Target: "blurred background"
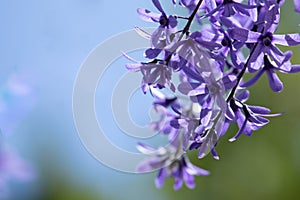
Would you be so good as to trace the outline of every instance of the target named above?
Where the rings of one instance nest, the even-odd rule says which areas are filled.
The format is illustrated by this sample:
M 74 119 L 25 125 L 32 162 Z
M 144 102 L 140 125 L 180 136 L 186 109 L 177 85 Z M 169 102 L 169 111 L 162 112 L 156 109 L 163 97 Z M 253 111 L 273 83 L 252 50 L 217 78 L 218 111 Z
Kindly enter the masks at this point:
M 300 132 L 300 88 L 300 74 L 279 75 L 285 86 L 283 93 L 274 94 L 270 90 L 265 76 L 257 85 L 251 87 L 252 94 L 249 103 L 270 107 L 274 113 L 285 112 L 283 116 L 271 119 L 271 123 L 257 132 L 251 137 L 243 136 L 234 143 L 229 144 L 228 139 L 236 133 L 236 128 L 232 127 L 227 135 L 218 144 L 217 149 L 221 157 L 220 161 L 216 161 L 210 156 L 198 161 L 195 151 L 190 157 L 192 162 L 210 171 L 210 177 L 196 177 L 197 188 L 193 190 L 184 189 L 174 192 L 172 186 L 174 180 L 168 180 L 162 189 L 156 189 L 154 183 L 155 173 L 140 175 L 123 173 L 106 167 L 92 157 L 83 146 L 78 135 L 73 121 L 72 106 L 73 85 L 80 67 L 84 60 L 97 45 L 111 36 L 133 28 L 134 26 L 147 27 L 153 25 L 142 22 L 136 14 L 136 8 L 140 7 L 154 10 L 150 0 L 113 1 L 105 0 L 67 0 L 21 1 L 0 1 L 0 22 L 1 26 L 0 39 L 0 106 L 1 148 L 8 152 L 7 159 L 0 159 L 0 170 L 6 163 L 10 163 L 5 170 L 11 171 L 11 177 L 6 177 L 0 173 L 0 188 L 5 188 L 0 199 L 57 200 L 73 199 L 96 200 L 139 199 L 150 200 L 170 199 L 174 200 L 186 198 L 201 199 L 273 199 L 298 199 L 300 182 Z M 281 22 L 277 33 L 300 33 L 300 16 L 294 12 L 292 1 L 287 1 L 282 9 Z M 131 115 L 142 124 L 148 123 L 145 114 L 151 102 L 149 98 L 137 93 L 135 101 L 138 109 L 133 106 Z M 116 129 L 112 119 L 107 119 L 108 132 L 112 132 L 112 140 L 130 150 L 134 151 L 135 140 L 129 139 L 120 140 L 122 132 Z M 300 63 L 300 47 L 294 47 L 293 63 Z M 120 74 L 126 73 L 124 60 L 116 63 Z M 100 111 L 98 116 L 110 116 L 109 110 Z M 165 2 L 167 11 L 171 6 L 171 0 Z M 109 94 L 103 91 L 102 96 Z

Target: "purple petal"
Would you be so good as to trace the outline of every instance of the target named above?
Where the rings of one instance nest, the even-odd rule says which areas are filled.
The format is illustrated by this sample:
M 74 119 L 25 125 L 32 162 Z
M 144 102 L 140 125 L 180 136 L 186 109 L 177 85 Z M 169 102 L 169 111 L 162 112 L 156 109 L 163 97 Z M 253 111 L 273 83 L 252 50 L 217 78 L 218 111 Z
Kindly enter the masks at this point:
M 205 0 L 205 5 L 208 11 L 211 11 L 217 7 L 216 2 L 217 1 L 211 0 Z
M 239 28 L 236 28 L 228 30 L 228 34 L 229 34 L 231 38 L 235 39 L 242 42 L 253 43 L 257 42 L 259 38 L 261 35 L 260 33 L 247 30 L 248 29 Z
M 140 162 L 136 168 L 136 172 L 141 173 L 147 173 L 157 169 L 159 168 L 162 166 L 157 167 L 153 167 L 158 164 L 161 165 L 161 164 L 157 158 L 151 158 L 146 160 L 145 160 L 141 162 Z
M 138 143 L 136 148 L 142 153 L 148 155 L 155 153 L 156 149 L 155 149 L 150 146 L 140 142 Z
M 279 7 L 278 5 L 274 5 L 271 9 L 267 11 L 265 18 L 266 23 L 264 29 L 265 27 L 264 33 L 269 32 L 274 33 L 277 28 L 280 18 L 279 11 Z
M 200 38 L 206 41 L 212 42 L 216 42 L 221 43 L 222 39 L 223 39 L 222 35 L 219 35 L 215 33 L 211 33 L 210 31 L 203 31 Z
M 288 73 L 295 73 L 300 72 L 300 65 L 293 65 L 291 68 L 290 72 Z
M 160 53 L 162 50 L 160 49 L 154 48 L 150 48 L 146 50 L 145 53 L 145 57 L 149 59 L 153 59 L 157 57 Z
M 225 17 L 221 16 L 220 15 L 220 19 L 219 19 L 221 23 L 227 27 L 234 28 L 238 26 L 234 23 L 236 22 L 234 21 L 230 18 Z
M 265 49 L 263 45 L 259 44 L 258 45 L 255 50 L 251 56 L 249 60 L 250 65 L 248 69 L 250 71 L 248 72 L 253 72 L 258 70 L 262 68 L 263 66 L 264 58 L 263 60 L 264 56 L 264 49 Z
M 257 7 L 258 6 L 252 5 L 248 5 L 239 3 L 235 3 L 235 6 L 234 6 L 238 13 L 245 14 L 243 15 L 250 16 L 249 11 L 250 10 L 251 10 Z
M 225 121 L 223 125 L 222 130 L 220 132 L 220 137 L 224 136 L 228 129 L 230 124 L 229 123 L 228 121 Z
M 250 93 L 248 90 L 245 90 L 239 94 L 236 98 L 240 101 L 244 102 L 244 101 L 248 100 Z
M 173 186 L 174 190 L 178 190 L 182 187 L 183 183 L 182 177 L 175 177 L 175 182 Z
M 262 70 L 261 70 L 251 79 L 245 83 L 241 85 L 241 87 L 245 87 L 246 88 L 251 86 L 256 83 L 265 71 L 263 68 Z
M 239 124 L 239 130 L 234 137 L 230 138 L 229 141 L 230 142 L 235 142 L 233 141 L 237 140 L 238 137 L 243 133 L 247 123 L 247 121 L 245 118 L 244 121 L 242 124 Z
M 195 188 L 194 176 L 188 173 L 187 171 L 183 170 L 183 178 L 185 182 L 187 187 L 191 189 Z
M 195 96 L 203 94 L 207 94 L 208 90 L 205 84 L 203 83 L 201 84 L 196 88 L 190 91 L 189 91 L 187 95 L 190 96 Z
M 199 85 L 200 84 L 196 83 L 182 82 L 184 83 L 180 83 L 178 87 L 178 90 L 183 94 L 187 95 L 190 91 L 199 86 Z
M 267 72 L 270 88 L 275 92 L 279 92 L 283 89 L 283 85 L 282 83 L 275 72 L 274 71 L 270 69 L 271 70 L 266 70 L 266 74 Z
M 154 13 L 146 9 L 140 8 L 138 8 L 137 11 L 139 15 L 141 18 L 142 19 L 145 21 L 150 22 L 158 22 L 161 15 L 156 13 Z
M 223 7 L 224 9 L 223 16 L 225 17 L 229 17 L 235 14 L 235 9 L 234 11 L 233 6 L 230 2 L 229 4 L 225 4 Z
M 165 168 L 161 168 L 163 169 L 160 169 L 157 176 L 155 180 L 155 184 L 157 188 L 161 188 L 163 186 L 166 176 L 167 178 L 167 173 Z
M 294 46 L 300 44 L 300 35 L 299 33 L 295 33 L 295 34 L 278 35 L 273 35 L 273 42 L 276 44 L 284 45 L 285 46 Z
M 235 75 L 229 75 L 231 74 L 224 76 L 222 79 L 224 85 L 226 90 L 229 89 L 233 88 L 235 86 L 236 82 L 237 79 Z
M 296 12 L 299 12 L 300 14 L 300 1 L 298 0 L 294 0 L 294 3 Z
M 255 117 L 256 119 L 259 123 L 258 124 L 262 125 L 262 126 L 267 124 L 268 122 L 269 124 L 269 120 L 260 116 L 257 116 Z
M 214 147 L 213 149 L 212 147 L 211 151 L 210 151 L 214 159 L 219 160 L 219 157 Z
M 189 150 L 198 149 L 201 145 L 201 143 L 194 142 L 190 145 Z
M 151 42 L 152 46 L 159 49 L 163 49 L 165 47 L 165 43 L 163 42 L 161 42 L 161 36 L 164 34 L 165 30 L 164 28 L 159 28 L 155 30 L 152 34 L 151 38 Z
M 140 71 L 140 70 L 143 65 L 141 63 L 137 63 L 135 64 L 125 64 L 125 67 L 130 71 L 135 72 Z
M 279 70 L 285 72 L 285 73 L 289 73 L 291 71 L 292 65 L 290 61 L 290 59 L 292 55 L 292 51 L 288 51 L 284 53 L 285 58 L 281 66 L 279 66 Z
M 255 130 L 257 130 L 262 127 L 260 126 L 256 126 L 255 123 L 252 123 L 248 121 L 247 122 L 243 132 L 245 135 L 250 136 L 252 135 L 252 131 Z
M 207 149 L 208 145 L 208 142 L 204 142 L 204 144 L 203 142 L 199 148 L 198 153 L 198 157 L 199 159 L 203 158 L 206 154 Z
M 194 80 L 198 80 L 200 82 L 205 82 L 201 75 L 199 73 L 192 70 L 188 67 L 183 67 L 182 69 L 188 77 L 194 79 Z
M 234 112 L 230 106 L 228 106 L 226 114 L 226 118 L 232 121 L 233 119 L 234 121 L 235 116 Z
M 187 166 L 188 168 L 186 169 L 189 174 L 194 175 L 199 175 L 206 176 L 210 174 L 209 171 L 202 169 L 194 165 L 189 162 L 188 164 L 187 162 Z
M 277 66 L 281 66 L 281 64 L 285 61 L 286 57 L 276 46 L 272 45 L 271 44 L 270 48 L 266 48 L 266 50 L 267 54 L 268 54 L 272 57 L 274 61 L 277 65 Z
M 161 13 L 165 14 L 164 10 L 163 10 L 161 5 L 159 1 L 157 0 L 152 0 L 152 1 L 155 6 Z
M 146 94 L 146 93 L 149 89 L 149 85 L 148 84 L 144 82 L 144 79 L 142 82 L 142 86 L 141 87 L 144 94 Z
M 177 19 L 173 16 L 169 16 L 168 21 L 169 19 L 169 24 L 171 28 L 175 28 L 176 27 L 178 23 Z
M 264 107 L 258 106 L 248 106 L 250 110 L 254 113 L 261 114 L 269 114 L 270 113 L 270 109 Z

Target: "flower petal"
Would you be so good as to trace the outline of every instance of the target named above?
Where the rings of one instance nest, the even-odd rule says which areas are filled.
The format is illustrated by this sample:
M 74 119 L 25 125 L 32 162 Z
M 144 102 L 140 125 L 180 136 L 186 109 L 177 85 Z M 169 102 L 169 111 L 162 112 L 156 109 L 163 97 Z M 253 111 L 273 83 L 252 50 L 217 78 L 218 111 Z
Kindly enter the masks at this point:
M 253 43 L 257 42 L 259 38 L 261 35 L 260 33 L 247 30 L 248 29 L 238 28 L 233 28 L 235 29 L 230 29 L 228 30 L 228 34 L 229 34 L 231 38 L 235 39 L 242 42 Z
M 154 13 L 146 9 L 140 8 L 138 8 L 137 11 L 138 13 L 141 18 L 142 19 L 147 22 L 158 22 L 161 15 L 156 13 Z
M 150 48 L 146 50 L 145 53 L 145 57 L 149 59 L 153 59 L 157 57 L 160 53 L 162 50 L 160 49 L 154 48 Z
M 155 6 L 161 13 L 165 14 L 165 13 L 159 1 L 157 0 L 152 0 L 152 1 Z
M 283 85 L 282 83 L 275 72 L 274 71 L 270 69 L 271 70 L 266 70 L 266 74 L 267 72 L 270 88 L 275 92 L 279 92 L 283 89 Z
M 265 71 L 263 68 L 262 70 L 261 70 L 252 78 L 245 83 L 241 85 L 241 87 L 245 87 L 246 88 L 251 86 L 256 83 Z
M 273 35 L 273 42 L 276 44 L 284 45 L 285 46 L 294 46 L 300 44 L 300 35 L 299 33 L 295 33 L 295 34 L 278 35 Z

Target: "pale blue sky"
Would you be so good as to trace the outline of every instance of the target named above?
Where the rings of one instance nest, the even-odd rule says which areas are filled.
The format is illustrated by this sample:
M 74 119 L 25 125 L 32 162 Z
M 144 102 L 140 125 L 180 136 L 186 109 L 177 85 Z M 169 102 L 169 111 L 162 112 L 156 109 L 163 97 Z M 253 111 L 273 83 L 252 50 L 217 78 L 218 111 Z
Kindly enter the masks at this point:
M 34 107 L 26 114 L 24 119 L 20 121 L 14 135 L 7 139 L 17 147 L 23 156 L 31 160 L 39 176 L 44 177 L 43 173 L 56 174 L 63 174 L 78 185 L 92 188 L 113 198 L 119 199 L 126 191 L 127 197 L 136 199 L 141 197 L 145 198 L 144 194 L 155 190 L 153 182 L 153 175 L 137 176 L 119 173 L 100 164 L 89 155 L 80 142 L 74 126 L 72 115 L 72 97 L 73 85 L 80 66 L 91 50 L 107 38 L 117 33 L 131 29 L 136 25 L 142 26 L 146 24 L 137 17 L 136 7 L 153 7 L 148 0 L 117 1 L 101 0 L 45 0 L 41 1 L 33 0 L 24 1 L 10 0 L 0 1 L 0 22 L 1 26 L 0 39 L 0 83 L 4 84 L 8 77 L 13 73 L 19 74 L 32 87 L 32 91 L 35 101 Z M 41 178 L 31 184 L 21 185 L 11 186 L 15 189 L 20 189 L 17 195 L 33 197 L 41 191 L 43 183 Z M 135 190 L 136 184 L 140 184 L 140 190 Z M 132 186 L 128 185 L 124 187 L 128 181 L 132 182 Z M 160 197 L 152 193 L 157 200 Z M 134 140 L 129 143 L 134 145 Z M 117 188 L 118 193 L 114 193 Z M 155 198 L 150 195 L 150 199 Z

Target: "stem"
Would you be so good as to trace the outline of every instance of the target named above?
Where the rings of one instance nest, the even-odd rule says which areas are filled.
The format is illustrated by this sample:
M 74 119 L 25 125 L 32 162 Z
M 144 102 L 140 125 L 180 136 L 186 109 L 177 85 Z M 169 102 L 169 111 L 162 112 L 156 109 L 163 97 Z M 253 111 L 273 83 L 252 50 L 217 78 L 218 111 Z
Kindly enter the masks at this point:
M 199 9 L 203 1 L 204 0 L 199 0 L 199 1 L 196 7 L 193 11 L 191 15 L 189 16 L 188 21 L 182 32 L 182 34 L 180 36 L 178 41 L 180 41 L 186 33 L 188 33 L 193 20 L 197 13 L 197 12 Z
M 259 42 L 255 43 L 255 45 L 252 49 L 248 58 L 243 68 L 240 72 L 237 77 L 237 82 L 235 86 L 234 86 L 226 100 L 227 103 L 233 98 L 240 83 L 242 78 L 244 75 L 249 64 L 249 61 L 253 54 L 256 48 L 257 48 L 258 43 Z

